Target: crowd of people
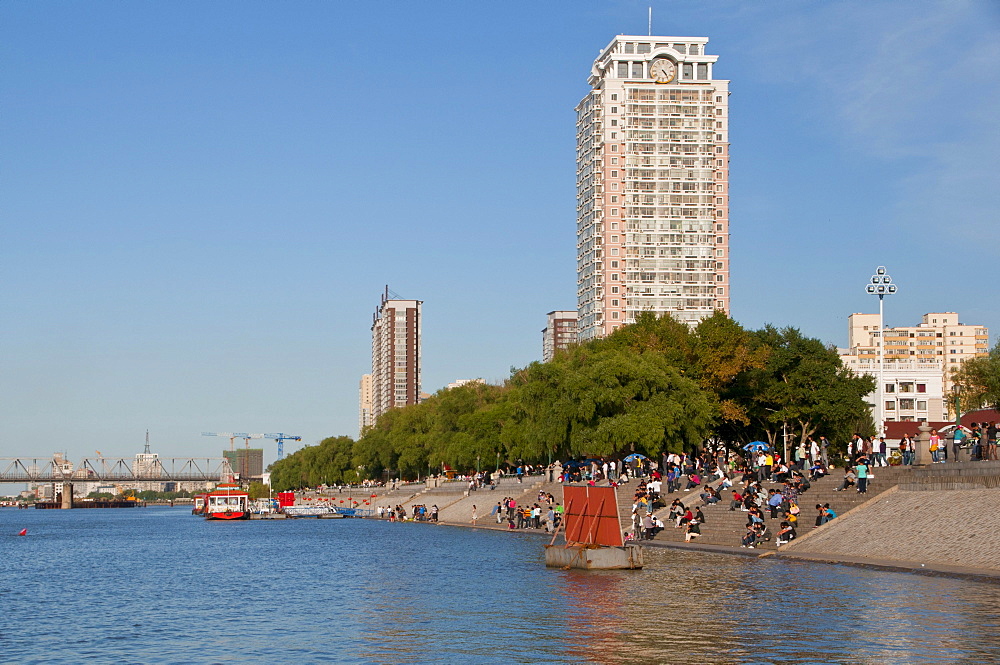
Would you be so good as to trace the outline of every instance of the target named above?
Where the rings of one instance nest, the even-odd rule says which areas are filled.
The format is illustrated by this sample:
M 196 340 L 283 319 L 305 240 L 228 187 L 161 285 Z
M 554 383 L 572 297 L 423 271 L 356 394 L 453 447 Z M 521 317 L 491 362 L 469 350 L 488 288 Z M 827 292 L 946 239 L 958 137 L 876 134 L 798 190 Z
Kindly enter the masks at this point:
M 551 532 L 561 524 L 564 509 L 551 493 L 539 491 L 536 502 L 529 504 L 519 505 L 514 497 L 505 497 L 492 508 L 490 515 L 497 525 L 506 524 L 508 530 L 523 529 L 543 529 L 547 532 Z
M 545 480 L 567 483 L 607 484 L 616 488 L 633 482 L 631 524 L 624 537 L 628 540 L 652 540 L 666 528 L 682 529 L 686 542 L 697 539 L 706 520 L 703 508 L 728 502 L 730 510 L 748 514 L 740 545 L 749 548 L 758 547 L 762 541 L 774 540 L 779 546 L 793 541 L 801 529 L 800 500 L 813 483 L 831 473 L 831 443 L 823 436 L 807 438 L 790 449 L 788 459 L 764 446 L 739 453 L 706 447 L 697 453 L 664 453 L 658 460 L 635 454 L 616 459 L 596 459 L 559 463 L 535 469 L 522 464 L 508 470 L 521 483 L 526 473 L 541 472 Z M 836 490 L 866 494 L 874 468 L 894 464 L 913 465 L 919 440 L 907 433 L 892 447 L 884 437 L 871 438 L 856 434 L 847 442 L 844 475 Z M 554 530 L 563 521 L 563 508 L 551 493 L 540 491 L 536 501 L 520 505 L 515 497 L 504 497 L 482 518 L 511 530 L 532 529 Z M 937 463 L 959 458 L 959 450 L 969 450 L 969 459 L 997 460 L 998 428 L 992 421 L 954 430 L 947 439 L 932 429 L 928 451 Z M 482 472 L 465 476 L 470 494 L 485 487 L 496 488 L 501 472 Z M 437 522 L 439 508 L 414 505 L 411 520 Z M 816 505 L 815 528 L 838 516 L 828 503 Z M 404 506 L 378 508 L 378 516 L 394 520 L 409 519 Z M 473 505 L 472 524 L 481 516 Z M 656 512 L 667 507 L 668 500 L 670 505 L 664 516 Z

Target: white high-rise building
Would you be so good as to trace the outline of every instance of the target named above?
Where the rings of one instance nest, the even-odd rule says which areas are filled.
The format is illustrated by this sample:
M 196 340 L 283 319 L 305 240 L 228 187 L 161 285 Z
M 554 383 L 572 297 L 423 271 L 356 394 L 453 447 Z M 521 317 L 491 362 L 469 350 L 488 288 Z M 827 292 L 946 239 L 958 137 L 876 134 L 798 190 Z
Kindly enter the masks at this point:
M 712 78 L 716 57 L 705 53 L 707 37 L 616 36 L 594 61 L 588 81 L 592 89 L 577 106 L 577 236 L 579 339 L 602 337 L 643 312 L 669 313 L 675 318 L 692 324 L 719 310 L 729 313 L 729 186 L 728 81 Z

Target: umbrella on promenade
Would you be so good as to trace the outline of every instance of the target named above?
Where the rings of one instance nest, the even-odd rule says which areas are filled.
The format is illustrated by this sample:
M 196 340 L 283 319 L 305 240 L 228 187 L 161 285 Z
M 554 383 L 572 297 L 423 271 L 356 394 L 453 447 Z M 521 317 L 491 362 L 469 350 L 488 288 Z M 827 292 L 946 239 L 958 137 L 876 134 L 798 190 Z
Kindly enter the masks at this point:
M 634 460 L 647 459 L 647 457 L 643 455 L 636 453 L 632 453 L 624 458 L 624 461 L 629 462 Z
M 769 444 L 761 441 L 756 441 L 748 444 L 744 446 L 744 450 L 753 451 L 765 450 L 769 450 L 770 448 Z

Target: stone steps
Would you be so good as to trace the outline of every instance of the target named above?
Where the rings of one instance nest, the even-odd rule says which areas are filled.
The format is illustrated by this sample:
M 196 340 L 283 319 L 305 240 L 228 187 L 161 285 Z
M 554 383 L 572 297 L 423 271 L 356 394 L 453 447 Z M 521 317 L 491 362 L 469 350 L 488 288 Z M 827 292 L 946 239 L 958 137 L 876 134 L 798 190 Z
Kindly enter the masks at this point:
M 812 484 L 811 488 L 799 497 L 800 514 L 797 529 L 800 535 L 812 529 L 817 513 L 813 506 L 828 503 L 838 516 L 896 485 L 902 477 L 906 477 L 910 470 L 896 467 L 882 467 L 874 470 L 875 478 L 869 484 L 868 492 L 862 495 L 853 489 L 843 492 L 834 491 L 842 483 L 843 473 L 835 473 Z M 701 527 L 701 536 L 696 539 L 697 543 L 730 546 L 739 546 L 746 529 L 748 514 L 738 509 L 729 512 L 729 500 L 725 500 L 713 506 L 701 506 L 706 522 Z M 655 539 L 673 542 L 683 542 L 685 530 L 673 527 L 666 518 L 668 510 L 662 510 L 657 513 L 667 525 L 664 531 L 657 535 Z M 758 545 L 759 549 L 775 549 L 774 536 L 780 528 L 781 517 L 771 520 L 769 511 L 764 510 L 765 520 L 773 538 Z M 766 487 L 778 487 L 778 485 L 767 483 Z

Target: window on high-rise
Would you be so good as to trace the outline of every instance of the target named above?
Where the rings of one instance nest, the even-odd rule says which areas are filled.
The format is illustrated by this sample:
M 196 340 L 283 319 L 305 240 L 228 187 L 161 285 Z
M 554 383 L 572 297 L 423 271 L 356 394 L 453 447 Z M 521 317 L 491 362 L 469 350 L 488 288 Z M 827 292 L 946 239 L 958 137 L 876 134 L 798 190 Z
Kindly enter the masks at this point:
M 632 67 L 631 78 L 643 78 L 643 63 L 632 63 Z
M 617 62 L 617 78 L 628 78 L 628 63 L 624 62 Z

